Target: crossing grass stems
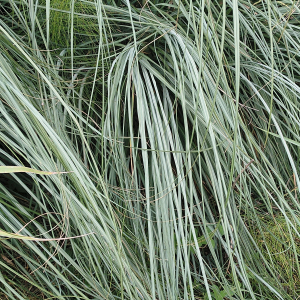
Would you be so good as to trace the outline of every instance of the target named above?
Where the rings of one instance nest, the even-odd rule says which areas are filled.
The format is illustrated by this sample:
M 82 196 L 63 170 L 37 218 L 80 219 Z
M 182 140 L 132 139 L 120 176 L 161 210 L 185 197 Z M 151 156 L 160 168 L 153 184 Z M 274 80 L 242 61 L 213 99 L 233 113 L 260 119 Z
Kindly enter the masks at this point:
M 20 166 L 51 172 L 70 172 L 48 176 L 32 173 L 0 174 L 0 227 L 2 231 L 50 240 L 46 242 L 5 238 L 0 240 L 0 293 L 3 299 L 271 299 L 294 299 L 299 293 L 299 145 L 299 69 L 299 3 L 295 1 L 184 1 L 100 1 L 0 0 L 0 37 L 0 166 Z M 81 236 L 75 239 L 64 239 L 72 236 Z

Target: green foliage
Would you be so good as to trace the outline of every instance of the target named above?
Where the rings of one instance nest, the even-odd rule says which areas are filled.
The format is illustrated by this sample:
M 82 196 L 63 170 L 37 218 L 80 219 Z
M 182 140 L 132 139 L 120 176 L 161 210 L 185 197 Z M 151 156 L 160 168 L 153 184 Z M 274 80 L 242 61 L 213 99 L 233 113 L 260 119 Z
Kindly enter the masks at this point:
M 266 258 L 269 264 L 273 265 L 276 272 L 277 276 L 285 290 L 294 297 L 298 297 L 300 290 L 300 282 L 299 271 L 297 268 L 300 251 L 300 238 L 291 231 L 290 233 L 290 226 L 295 227 L 299 230 L 299 226 L 295 223 L 288 225 L 286 218 L 282 215 L 277 213 L 273 219 L 266 217 L 261 220 L 262 232 L 257 230 L 256 226 L 252 223 L 253 236 L 256 241 L 258 246 Z
M 299 292 L 299 206 L 300 137 L 299 10 L 297 2 L 281 1 L 100 1 L 0 0 L 0 165 L 69 173 L 50 176 L 20 173 L 0 174 L 0 227 L 3 231 L 44 240 L 0 239 L 0 296 L 9 299 L 58 299 L 277 299 L 293 299 Z
M 225 297 L 229 297 L 234 295 L 234 292 L 232 291 L 231 290 L 228 294 L 228 292 L 224 290 L 220 291 L 218 287 L 219 286 L 213 285 L 212 288 L 213 292 L 212 295 L 213 299 L 218 300 L 222 300 L 227 298 Z M 210 299 L 209 298 L 207 294 L 206 294 L 204 298 L 204 300 Z

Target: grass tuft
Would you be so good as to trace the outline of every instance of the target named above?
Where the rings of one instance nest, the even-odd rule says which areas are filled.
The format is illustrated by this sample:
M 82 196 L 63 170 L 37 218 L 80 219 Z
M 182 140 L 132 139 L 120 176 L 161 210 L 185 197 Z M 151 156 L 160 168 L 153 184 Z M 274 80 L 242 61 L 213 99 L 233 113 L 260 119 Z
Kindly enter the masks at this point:
M 33 240 L 0 239 L 0 296 L 5 299 L 65 299 L 215 299 L 295 299 L 299 293 L 299 232 L 300 141 L 299 6 L 297 1 L 140 1 L 98 1 L 0 0 L 0 165 L 27 168 L 57 173 L 50 176 L 20 173 L 0 174 L 0 227 L 2 231 L 37 238 Z

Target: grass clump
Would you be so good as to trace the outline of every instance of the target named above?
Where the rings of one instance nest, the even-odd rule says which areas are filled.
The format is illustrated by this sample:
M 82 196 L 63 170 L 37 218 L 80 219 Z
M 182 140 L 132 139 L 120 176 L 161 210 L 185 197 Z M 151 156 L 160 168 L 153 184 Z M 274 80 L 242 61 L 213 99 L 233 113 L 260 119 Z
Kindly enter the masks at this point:
M 1 239 L 1 254 L 9 260 L 1 259 L 0 292 L 10 299 L 30 299 L 32 290 L 52 299 L 295 299 L 299 288 L 299 216 L 299 93 L 299 10 L 297 2 L 253 1 L 89 1 L 22 1 L 1 0 L 0 39 L 0 165 L 19 166 L 56 173 L 49 176 L 18 173 L 0 176 L 0 230 L 51 240 L 46 242 L 8 239 Z M 62 238 L 82 236 L 68 241 Z

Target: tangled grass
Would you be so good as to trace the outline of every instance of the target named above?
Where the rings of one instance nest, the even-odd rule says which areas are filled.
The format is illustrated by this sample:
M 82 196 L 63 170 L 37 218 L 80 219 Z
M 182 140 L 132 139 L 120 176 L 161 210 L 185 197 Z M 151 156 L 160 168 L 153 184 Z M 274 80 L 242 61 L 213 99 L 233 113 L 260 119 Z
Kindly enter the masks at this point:
M 0 242 L 0 293 L 3 299 L 120 299 L 295 299 L 299 293 L 299 165 L 300 161 L 299 114 L 299 52 L 300 48 L 299 1 L 179 1 L 108 1 L 66 0 L 62 1 L 0 0 L 0 165 L 23 166 L 46 171 L 71 173 L 48 176 L 22 173 L 0 175 L 0 224 L 3 231 L 50 239 L 46 242 L 2 238 Z

